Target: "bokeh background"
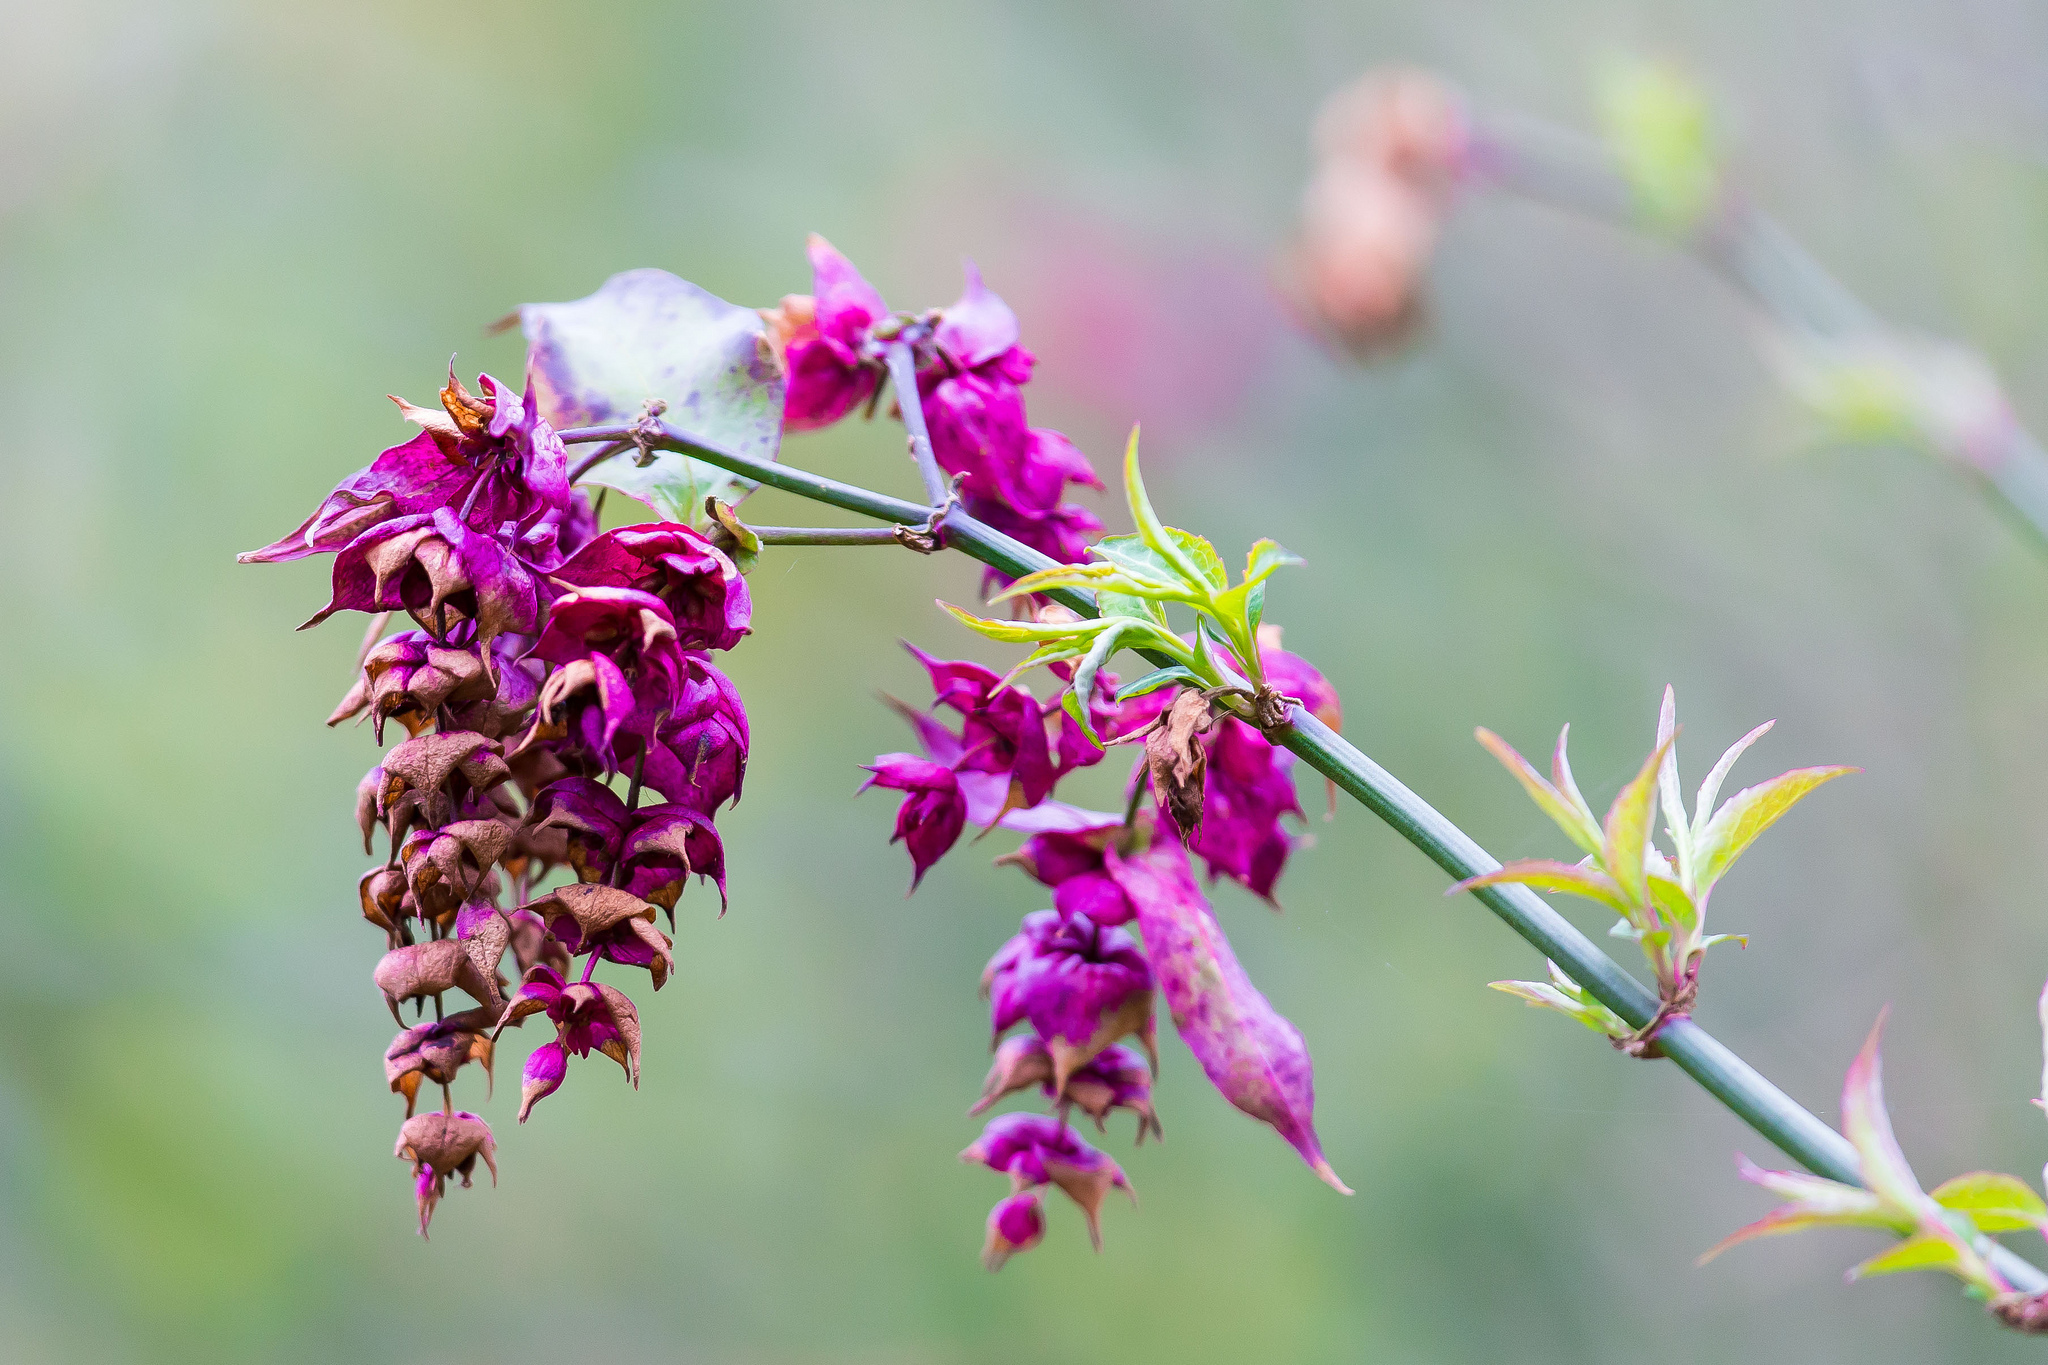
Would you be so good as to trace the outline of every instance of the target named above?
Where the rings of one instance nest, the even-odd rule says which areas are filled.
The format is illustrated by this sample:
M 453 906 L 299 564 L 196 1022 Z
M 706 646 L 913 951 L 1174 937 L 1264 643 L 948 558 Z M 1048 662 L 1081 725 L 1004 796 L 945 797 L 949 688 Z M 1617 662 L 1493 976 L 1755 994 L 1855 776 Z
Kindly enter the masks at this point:
M 1182 1044 L 1164 1037 L 1164 1147 L 1113 1141 L 1145 1203 L 1108 1209 L 1104 1254 L 1057 1208 L 1046 1245 L 991 1278 L 974 1255 L 998 1179 L 954 1162 L 986 1056 L 978 968 L 1038 894 L 964 845 L 908 900 L 887 797 L 852 798 L 858 763 L 903 741 L 874 692 L 916 685 L 896 638 L 975 653 L 929 602 L 973 592 L 973 566 L 869 551 L 783 551 L 756 571 L 757 634 L 731 657 L 757 736 L 746 801 L 724 818 L 734 908 L 684 899 L 677 980 L 642 1003 L 649 1038 L 639 1094 L 593 1062 L 525 1128 L 511 1123 L 525 1037 L 505 1047 L 494 1100 L 466 1075 L 458 1098 L 498 1126 L 503 1183 L 452 1195 L 421 1242 L 378 1063 L 391 1026 L 368 977 L 381 943 L 356 914 L 352 787 L 376 754 L 366 730 L 321 728 L 358 644 L 353 625 L 292 633 L 324 598 L 324 563 L 236 567 L 404 429 L 383 394 L 428 398 L 448 362 L 516 374 L 518 344 L 483 327 L 520 301 L 580 297 L 616 269 L 657 264 L 752 304 L 807 287 L 802 234 L 823 230 L 904 307 L 950 301 L 965 253 L 1016 306 L 1042 363 L 1031 404 L 1107 466 L 1127 425 L 1143 419 L 1156 499 L 1228 548 L 1271 533 L 1311 561 L 1275 591 L 1271 616 L 1344 690 L 1349 735 L 1503 855 L 1557 854 L 1560 840 L 1470 738 L 1479 722 L 1537 749 L 1572 719 L 1581 779 L 1604 801 L 1648 746 L 1658 688 L 1678 685 L 1689 773 L 1755 721 L 1783 718 L 1746 774 L 1819 761 L 1863 764 L 1761 843 L 1714 902 L 1755 943 L 1711 962 L 1701 1021 L 1829 1118 L 1844 1064 L 1886 1001 L 1893 1114 L 1923 1177 L 2048 1157 L 2034 1003 L 2048 960 L 2040 871 L 2048 830 L 2048 562 L 1961 481 L 1913 452 L 1820 444 L 1748 347 L 1751 320 L 1721 287 L 1671 251 L 1532 206 L 1482 195 L 1462 207 L 1434 267 L 1432 324 L 1407 355 L 1361 372 L 1290 332 L 1264 281 L 1309 167 L 1305 125 L 1328 89 L 1391 58 L 1439 66 L 1483 104 L 1588 126 L 1596 65 L 1617 51 L 1674 58 L 1713 92 L 1742 181 L 1882 312 L 1984 346 L 2037 430 L 2048 421 L 2048 19 L 2014 0 L 1868 4 L 1407 3 L 329 4 L 6 2 L 0 24 L 0 558 L 10 642 L 0 653 L 0 1354 L 12 1361 L 1403 1362 L 2000 1360 L 2027 1354 L 1933 1276 L 1843 1286 L 1874 1240 L 1843 1232 L 1757 1245 L 1696 1271 L 1694 1256 L 1767 1203 L 1733 1176 L 1733 1152 L 1774 1155 L 1669 1067 L 1628 1063 L 1585 1033 L 1483 988 L 1541 963 L 1406 845 L 1348 803 L 1295 861 L 1278 916 L 1226 886 L 1218 907 L 1252 974 L 1312 1043 L 1325 1145 L 1358 1197 L 1340 1200 L 1208 1089 Z M 852 426 L 788 443 L 784 458 L 839 477 L 911 489 L 893 428 Z M 757 520 L 813 514 L 764 494 Z

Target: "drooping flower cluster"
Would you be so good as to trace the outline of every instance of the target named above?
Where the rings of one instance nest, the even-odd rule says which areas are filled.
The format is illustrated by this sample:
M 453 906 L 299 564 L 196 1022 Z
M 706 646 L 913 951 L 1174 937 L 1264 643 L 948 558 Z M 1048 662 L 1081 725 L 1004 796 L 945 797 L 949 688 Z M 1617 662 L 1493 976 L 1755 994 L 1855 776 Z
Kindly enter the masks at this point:
M 713 815 L 740 794 L 749 741 L 746 713 L 732 681 L 709 660 L 750 631 L 749 590 L 731 559 L 687 525 L 657 522 L 600 533 L 592 507 L 571 487 L 564 447 L 533 401 L 483 375 L 476 395 L 451 376 L 439 412 L 399 404 L 423 432 L 341 483 L 291 536 L 241 558 L 262 563 L 334 553 L 332 600 L 308 625 L 347 609 L 375 615 L 354 684 L 328 721 L 369 719 L 380 743 L 391 720 L 407 733 L 359 785 L 356 813 L 367 853 L 381 828 L 387 856 L 360 879 L 361 913 L 384 932 L 387 950 L 372 975 L 401 1030 L 385 1054 L 386 1081 L 407 1103 L 396 1154 L 412 1163 L 422 1235 L 452 1173 L 466 1186 L 479 1157 L 496 1177 L 495 1141 L 484 1119 L 453 1108 L 451 1085 L 467 1062 L 489 1071 L 502 1030 L 544 1013 L 556 1034 L 525 1061 L 519 1119 L 564 1082 L 570 1060 L 597 1051 L 617 1061 L 637 1087 L 641 1035 L 636 1006 L 621 988 L 593 979 L 600 960 L 646 972 L 657 990 L 674 966 L 673 941 L 654 924 L 659 909 L 670 918 L 692 875 L 725 891 L 723 850 Z M 441 1087 L 440 1112 L 414 1113 L 422 1084 Z M 380 639 L 388 615 L 401 610 L 415 626 Z M 472 1007 L 446 1012 L 450 989 L 471 997 Z M 556 868 L 574 873 L 575 883 L 544 887 Z M 501 971 L 508 950 L 520 976 L 516 986 Z M 414 1003 L 416 1023 L 407 1028 L 400 1007 Z
M 1292 783 L 1292 755 L 1237 718 L 1212 715 L 1200 690 L 1152 690 L 1118 700 L 1116 676 L 1101 667 L 1047 660 L 1062 685 L 1062 705 L 1040 704 L 1022 684 L 975 663 L 936 659 L 912 647 L 934 690 L 932 712 L 893 702 L 912 726 L 923 753 L 882 754 L 867 785 L 903 791 L 894 833 L 910 850 L 914 887 L 969 826 L 1014 828 L 1030 837 L 1004 858 L 1050 889 L 1053 908 L 1032 913 L 989 962 L 983 976 L 995 1056 L 974 1115 L 1013 1095 L 1037 1093 L 1052 1102 L 1056 1117 L 1014 1112 L 998 1116 L 962 1157 L 1012 1177 L 1012 1192 L 990 1214 L 983 1260 L 992 1270 L 1043 1236 L 1042 1188 L 1056 1185 L 1080 1206 L 1100 1247 L 1099 1209 L 1109 1189 L 1130 1187 L 1120 1167 L 1070 1131 L 1068 1117 L 1076 1107 L 1102 1130 L 1114 1109 L 1136 1114 L 1138 1139 L 1162 1132 L 1151 1094 L 1156 1067 L 1154 1001 L 1161 994 L 1210 1082 L 1237 1107 L 1274 1127 L 1326 1181 L 1343 1191 L 1314 1134 L 1312 1069 L 1299 1032 L 1256 990 L 1238 963 L 1189 867 L 1188 849 L 1268 900 L 1294 842 L 1280 817 L 1302 814 Z M 1100 760 L 1104 738 L 1148 741 L 1130 781 L 1151 785 L 1159 813 L 1133 799 L 1128 817 L 1085 811 L 1051 798 L 1065 774 Z M 1307 662 L 1279 650 L 1277 630 L 1257 633 L 1263 677 L 1331 725 L 1340 719 L 1336 692 Z M 1184 749 L 1178 763 L 1164 761 L 1152 736 L 1171 729 Z M 1201 714 L 1202 724 L 1167 725 L 1169 715 Z M 957 732 L 932 713 L 944 708 L 961 716 Z
M 1009 305 L 988 289 L 970 263 L 962 297 L 949 307 L 912 317 L 891 313 L 880 294 L 823 238 L 813 234 L 807 245 L 814 275 L 812 295 L 792 295 L 764 315 L 789 371 L 784 423 L 790 431 L 825 427 L 877 401 L 885 372 L 883 346 L 894 339 L 913 344 L 918 393 L 937 464 L 956 478 L 965 510 L 972 516 L 1057 560 L 1075 559 L 1103 525 L 1082 506 L 1062 501 L 1069 483 L 1103 487 L 1085 455 L 1057 431 L 1029 426 L 1022 390 L 1034 371 L 1035 357 L 1019 343 L 1020 327 Z

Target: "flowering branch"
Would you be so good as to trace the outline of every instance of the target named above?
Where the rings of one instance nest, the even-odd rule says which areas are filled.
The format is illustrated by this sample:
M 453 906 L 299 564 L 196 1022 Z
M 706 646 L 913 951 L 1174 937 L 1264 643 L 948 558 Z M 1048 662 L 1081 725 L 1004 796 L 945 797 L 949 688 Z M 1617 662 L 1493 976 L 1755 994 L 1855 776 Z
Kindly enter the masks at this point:
M 1849 1142 L 1686 1016 L 1665 1020 L 1655 1035 L 1660 1050 L 1727 1108 L 1800 1164 L 1818 1175 L 1850 1185 L 1859 1183 L 1857 1155 Z M 1285 723 L 1267 732 L 1272 741 L 1290 750 L 1374 813 L 1458 881 L 1465 881 L 1501 871 L 1503 864 L 1411 789 L 1298 704 L 1289 706 Z M 1645 1029 L 1657 1016 L 1662 1002 L 1551 906 L 1524 885 L 1483 885 L 1472 891 L 1482 903 L 1632 1029 Z M 794 468 L 721 451 L 667 429 L 655 443 L 759 482 L 843 510 L 896 522 L 912 521 L 925 511 L 920 505 Z M 1010 578 L 1060 567 L 1055 561 L 955 508 L 946 516 L 947 544 Z M 1987 1247 L 1986 1253 L 2017 1290 L 2048 1289 L 2048 1275 L 2003 1248 Z M 1055 587 L 1042 594 L 1085 618 L 1098 614 L 1094 601 L 1079 589 Z M 562 433 L 565 442 L 611 439 L 604 430 L 571 429 Z M 1161 653 L 1140 651 L 1154 666 L 1171 667 L 1176 661 Z

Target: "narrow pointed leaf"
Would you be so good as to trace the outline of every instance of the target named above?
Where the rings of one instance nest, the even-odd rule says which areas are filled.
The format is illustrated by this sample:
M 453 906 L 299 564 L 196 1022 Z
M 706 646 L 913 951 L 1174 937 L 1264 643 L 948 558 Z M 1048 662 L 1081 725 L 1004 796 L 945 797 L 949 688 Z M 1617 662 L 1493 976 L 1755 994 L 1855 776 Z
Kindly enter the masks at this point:
M 1698 912 L 1693 902 L 1679 883 L 1666 877 L 1653 875 L 1648 878 L 1650 901 L 1667 923 L 1673 925 L 1683 934 L 1691 934 L 1697 930 L 1699 919 Z
M 1861 771 L 1855 767 L 1835 766 L 1793 770 L 1738 793 L 1724 804 L 1702 832 L 1695 850 L 1695 877 L 1702 891 L 1716 883 L 1755 839 L 1813 790 L 1839 776 Z
M 1447 889 L 1446 896 L 1502 884 L 1527 885 L 1539 890 L 1572 894 L 1596 901 L 1626 915 L 1629 908 L 1615 882 L 1596 869 L 1552 860 L 1531 859 L 1509 863 L 1496 871 L 1462 881 Z
M 1514 749 L 1496 734 L 1482 727 L 1474 731 L 1480 743 L 1517 778 L 1534 801 L 1584 851 L 1597 857 L 1602 850 L 1599 828 L 1588 813 L 1582 813 L 1545 779 Z
M 1910 1210 L 1926 1200 L 1893 1132 L 1885 1105 L 1882 1085 L 1880 1040 L 1885 1017 L 1881 1014 L 1846 1075 L 1842 1098 L 1843 1133 L 1858 1152 L 1861 1176 L 1867 1188 L 1895 1204 Z
M 1027 643 L 1051 641 L 1073 636 L 1087 636 L 1109 628 L 1122 618 L 1109 617 L 1063 622 L 998 621 L 979 617 L 941 600 L 938 605 L 970 628 L 987 638 L 1006 643 Z
M 1138 535 L 1105 536 L 1088 548 L 1088 553 L 1134 580 L 1156 589 L 1186 593 L 1181 574 L 1168 559 L 1150 546 Z
M 1675 689 L 1667 684 L 1661 703 L 1656 740 L 1664 747 L 1664 758 L 1659 770 L 1658 784 L 1660 801 L 1668 830 L 1677 856 L 1681 883 L 1691 869 L 1692 853 L 1689 823 L 1680 791 L 1676 748 Z
M 1092 698 L 1098 673 L 1117 648 L 1126 627 L 1119 625 L 1097 633 L 1090 649 L 1075 668 L 1071 684 L 1061 701 L 1068 715 L 1073 718 L 1087 738 L 1099 748 L 1104 743 L 1094 731 L 1089 715 L 1088 700 Z
M 1204 585 L 1204 577 L 1158 517 L 1149 500 L 1139 467 L 1138 454 L 1139 428 L 1134 426 L 1127 447 L 1124 464 L 1124 479 L 1126 495 L 1138 534 L 1146 545 L 1159 554 L 1174 571 L 1175 576 L 1192 589 Z
M 1622 789 L 1609 809 L 1604 830 L 1604 844 L 1600 855 L 1607 871 L 1614 877 L 1632 904 L 1644 904 L 1648 894 L 1645 854 L 1649 844 L 1652 806 L 1655 798 L 1657 774 L 1671 742 L 1667 738 L 1653 753 L 1636 776 Z
M 1735 1231 L 1700 1256 L 1695 1264 L 1704 1265 L 1732 1246 L 1760 1237 L 1786 1234 L 1818 1227 L 1892 1227 L 1892 1221 L 1879 1214 L 1811 1211 L 1795 1205 L 1786 1205 Z
M 1198 534 L 1169 526 L 1165 528 L 1167 534 L 1194 570 L 1200 583 L 1212 593 L 1220 593 L 1229 586 L 1227 567 L 1212 543 Z
M 1568 759 L 1567 747 L 1569 723 L 1562 727 L 1553 753 L 1552 783 L 1580 815 L 1589 830 L 1598 831 L 1598 821 L 1576 784 Z M 1587 852 L 1597 852 L 1597 848 L 1588 848 Z
M 1098 591 L 1096 595 L 1097 606 L 1102 615 L 1123 615 L 1136 617 L 1150 621 L 1162 629 L 1170 629 L 1162 600 L 1112 591 Z
M 1692 836 L 1696 846 L 1712 815 L 1719 790 L 1735 763 L 1746 750 L 1771 730 L 1777 723 L 1773 720 L 1759 725 L 1739 739 L 1725 751 L 1703 782 L 1696 795 L 1692 828 Z
M 1181 683 L 1199 684 L 1200 680 L 1191 669 L 1176 665 L 1156 670 L 1122 686 L 1117 692 L 1115 699 L 1119 702 L 1151 693 L 1165 687 Z
M 1581 1001 L 1548 983 L 1507 980 L 1488 983 L 1490 988 L 1518 997 L 1531 1006 L 1563 1014 L 1590 1029 L 1610 1037 L 1625 1035 L 1628 1031 L 1627 1026 L 1597 1001 Z

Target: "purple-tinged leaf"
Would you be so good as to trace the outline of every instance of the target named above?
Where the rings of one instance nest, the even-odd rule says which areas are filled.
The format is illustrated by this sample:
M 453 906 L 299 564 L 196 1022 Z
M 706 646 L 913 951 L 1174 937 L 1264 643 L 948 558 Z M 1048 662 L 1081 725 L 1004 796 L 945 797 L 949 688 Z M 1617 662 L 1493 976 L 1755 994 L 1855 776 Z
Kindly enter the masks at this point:
M 1557 788 L 1547 781 L 1507 742 L 1490 730 L 1481 727 L 1475 730 L 1477 740 L 1520 781 L 1532 799 L 1585 852 L 1598 857 L 1602 850 L 1599 828 L 1590 815 L 1576 808 Z
M 1944 1208 L 1967 1214 L 1981 1232 L 1997 1233 L 2036 1228 L 2048 1229 L 2048 1204 L 2022 1180 L 2010 1175 L 1987 1172 L 1972 1172 L 1952 1178 L 1929 1192 L 1931 1198 Z
M 1272 1126 L 1324 1181 L 1343 1194 L 1351 1193 L 1325 1159 L 1313 1122 L 1314 1085 L 1311 1058 L 1299 1032 L 1260 993 L 1244 971 L 1194 879 L 1184 849 L 1163 835 L 1146 854 L 1125 859 L 1110 853 L 1109 865 L 1137 908 L 1147 958 L 1179 1032 L 1218 1091 L 1240 1110 Z
M 1643 905 L 1648 897 L 1646 853 L 1650 846 L 1651 812 L 1655 797 L 1658 772 L 1672 744 L 1672 738 L 1661 742 L 1639 772 L 1619 793 L 1610 808 L 1605 823 L 1601 861 L 1632 904 Z
M 1843 1132 L 1859 1154 L 1861 1178 L 1871 1191 L 1908 1210 L 1924 1205 L 1927 1201 L 1897 1141 L 1890 1123 L 1883 1096 L 1880 1042 L 1885 1017 L 1882 1012 L 1845 1076 L 1842 1100 Z
M 1700 835 L 1695 850 L 1695 878 L 1703 894 L 1717 882 L 1755 839 L 1806 795 L 1832 779 L 1862 770 L 1845 765 L 1792 770 L 1768 781 L 1740 791 L 1718 810 Z
M 1551 860 L 1529 859 L 1509 863 L 1496 871 L 1462 881 L 1447 889 L 1446 896 L 1502 884 L 1522 884 L 1544 891 L 1576 895 L 1597 901 L 1626 916 L 1631 911 L 1617 884 L 1603 873 L 1594 868 Z
M 1552 784 L 1568 801 L 1588 829 L 1597 833 L 1598 823 L 1584 797 L 1577 786 L 1570 766 L 1567 751 L 1569 728 L 1568 723 L 1562 727 L 1553 753 L 1552 772 Z M 1597 854 L 1598 848 L 1587 848 L 1587 852 Z
M 556 428 L 633 422 L 651 399 L 667 405 L 660 419 L 681 435 L 716 449 L 769 462 L 777 457 L 783 418 L 785 378 L 756 311 L 729 303 L 665 271 L 644 268 L 614 275 L 594 294 L 571 302 L 524 305 L 518 314 L 529 345 L 529 370 L 543 416 Z M 631 451 L 612 457 L 584 477 L 646 502 L 668 519 L 703 527 L 707 496 L 733 503 L 753 486 L 722 469 L 665 451 L 643 468 Z

